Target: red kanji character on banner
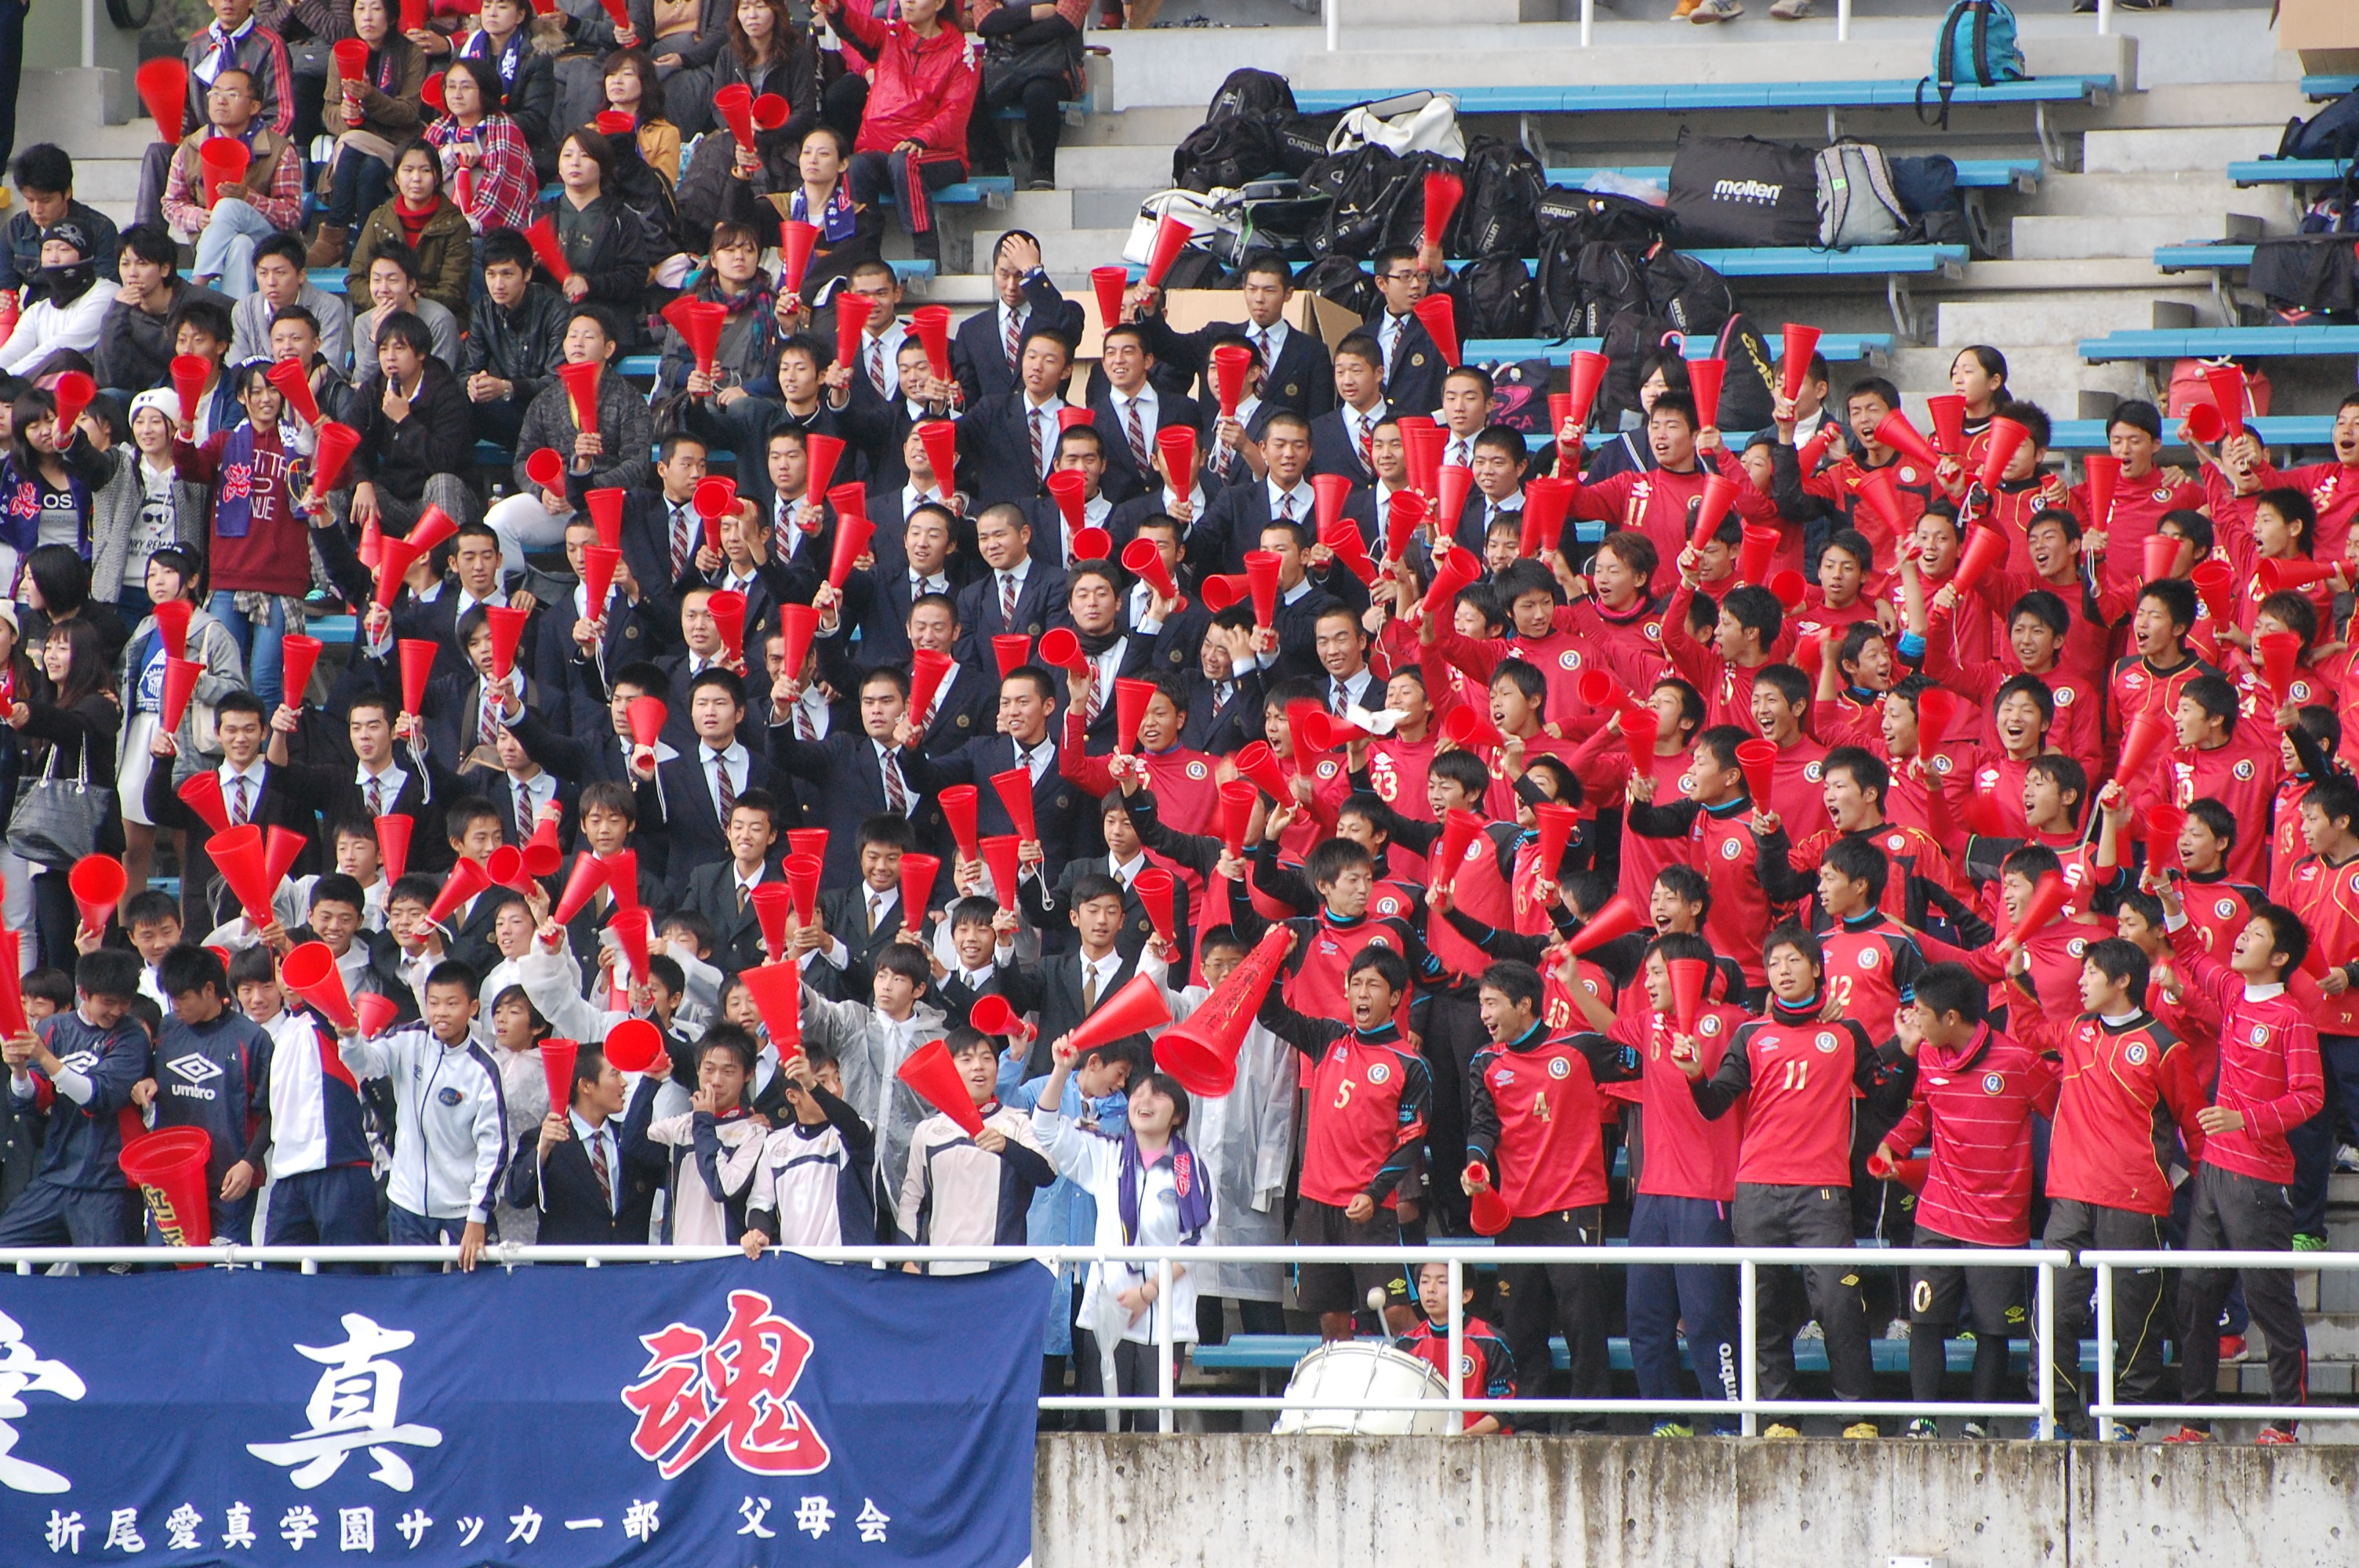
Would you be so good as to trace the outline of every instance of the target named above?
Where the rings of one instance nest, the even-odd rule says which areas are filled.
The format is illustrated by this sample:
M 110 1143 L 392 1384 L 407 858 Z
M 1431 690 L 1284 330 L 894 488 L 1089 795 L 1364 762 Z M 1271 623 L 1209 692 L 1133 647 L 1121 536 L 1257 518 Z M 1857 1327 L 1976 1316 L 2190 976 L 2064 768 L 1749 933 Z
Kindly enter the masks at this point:
M 711 1340 L 699 1329 L 677 1323 L 641 1339 L 651 1354 L 638 1381 L 621 1391 L 622 1402 L 639 1415 L 631 1444 L 667 1480 L 678 1477 L 718 1442 L 741 1469 L 766 1476 L 807 1475 L 823 1469 L 831 1459 L 828 1448 L 790 1396 L 813 1346 L 810 1338 L 788 1320 L 773 1315 L 768 1297 L 739 1290 L 730 1294 L 731 1318 L 719 1336 Z

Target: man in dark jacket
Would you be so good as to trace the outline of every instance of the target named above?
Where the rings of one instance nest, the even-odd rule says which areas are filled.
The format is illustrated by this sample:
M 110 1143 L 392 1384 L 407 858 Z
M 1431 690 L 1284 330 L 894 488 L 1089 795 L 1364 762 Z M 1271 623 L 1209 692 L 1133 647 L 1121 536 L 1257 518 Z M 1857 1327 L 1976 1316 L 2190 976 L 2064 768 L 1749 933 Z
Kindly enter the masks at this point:
M 484 272 L 486 297 L 473 311 L 462 361 L 462 378 L 478 433 L 484 440 L 513 448 L 530 402 L 554 379 L 555 367 L 561 362 L 567 307 L 556 291 L 531 282 L 535 261 L 521 233 L 501 230 L 485 237 Z
M 455 374 L 432 357 L 431 331 L 420 319 L 403 311 L 380 323 L 377 334 L 378 370 L 358 388 L 364 421 L 350 470 L 353 482 L 347 498 L 351 521 L 359 525 L 373 514 L 387 531 L 403 535 L 429 504 L 439 506 L 459 522 L 473 520 L 478 506 L 466 476 L 472 473 L 473 438 L 466 397 Z
M 0 287 L 13 290 L 34 278 L 41 271 L 40 248 L 49 230 L 60 222 L 73 222 L 91 238 L 102 279 L 116 281 L 117 237 L 113 221 L 73 198 L 73 165 L 65 150 L 45 142 L 26 148 L 15 157 L 10 171 L 24 205 L 0 226 Z
M 228 309 L 231 300 L 177 275 L 178 245 L 160 226 L 136 226 L 122 233 L 117 247 L 122 281 L 101 324 L 99 340 L 92 352 L 92 368 L 100 386 L 135 392 L 163 384 L 175 351 L 167 330 L 174 311 L 188 299 L 212 298 Z

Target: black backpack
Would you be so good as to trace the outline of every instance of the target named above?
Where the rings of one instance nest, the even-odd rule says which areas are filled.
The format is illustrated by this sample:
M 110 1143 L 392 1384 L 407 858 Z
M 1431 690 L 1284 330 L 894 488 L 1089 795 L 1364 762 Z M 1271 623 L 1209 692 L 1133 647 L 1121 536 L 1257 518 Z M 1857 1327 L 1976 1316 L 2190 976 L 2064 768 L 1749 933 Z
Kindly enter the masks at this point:
M 1237 189 L 1280 168 L 1276 135 L 1267 122 L 1250 116 L 1227 116 L 1208 121 L 1192 131 L 1174 148 L 1172 183 L 1176 187 L 1203 193 L 1217 188 Z
M 1574 335 L 1582 303 L 1577 263 L 1584 242 L 1576 224 L 1562 224 L 1544 231 L 1538 242 L 1535 280 L 1534 332 L 1538 335 L 1560 340 Z
M 2329 159 L 2345 163 L 2359 156 L 2359 91 L 2354 91 L 2329 104 L 2306 120 L 2297 117 L 2289 121 L 2275 157 L 2291 159 Z
M 1746 314 L 1740 310 L 1730 316 L 1717 335 L 1714 354 L 1727 364 L 1715 425 L 1727 431 L 1750 431 L 1763 429 L 1772 423 L 1774 394 L 1779 380 L 1775 362 L 1765 339 Z
M 1460 325 L 1462 339 L 1520 339 L 1532 335 L 1538 296 L 1532 277 L 1520 255 L 1511 252 L 1486 255 L 1462 267 L 1457 275 L 1457 295 L 1464 315 Z
M 1519 146 L 1489 137 L 1471 138 L 1463 163 L 1464 197 L 1450 229 L 1447 249 L 1451 255 L 1484 257 L 1504 254 L 1523 257 L 1534 254 L 1538 235 L 1536 211 L 1548 185 L 1539 161 Z
M 2264 296 L 2276 309 L 2303 317 L 2324 316 L 2348 319 L 2359 309 L 2359 243 L 2348 233 L 2263 239 L 2256 245 L 2246 281 L 2251 290 Z
M 1340 116 L 1331 115 L 1296 115 L 1279 121 L 1274 125 L 1280 168 L 1287 175 L 1300 178 L 1328 155 L 1327 145 L 1332 130 Z
M 1309 247 L 1315 256 L 1340 254 L 1364 260 L 1389 245 L 1416 243 L 1423 228 L 1423 175 L 1430 169 L 1455 169 L 1452 161 L 1425 153 L 1398 158 L 1381 146 L 1366 146 L 1341 157 L 1340 185 L 1325 222 L 1308 237 Z M 1306 194 L 1324 194 L 1306 179 Z
M 1728 282 L 1712 267 L 1690 255 L 1662 247 L 1647 258 L 1644 269 L 1647 298 L 1653 313 L 1670 322 L 1674 329 L 1688 338 L 1715 337 L 1737 310 L 1737 302 Z
M 1684 140 L 1674 156 L 1669 177 L 1669 207 L 1676 219 L 1679 243 L 1690 247 L 1804 247 L 1816 245 L 1819 232 L 1816 156 L 1810 149 L 1748 137 L 1699 136 Z
M 1207 106 L 1206 122 L 1243 115 L 1273 124 L 1298 115 L 1298 107 L 1286 77 L 1260 70 L 1242 68 L 1230 73 Z
M 1315 262 L 1295 278 L 1295 288 L 1313 294 L 1353 313 L 1364 321 L 1371 320 L 1382 308 L 1381 297 L 1372 279 L 1353 258 L 1332 254 Z
M 1904 235 L 1904 243 L 1965 243 L 1971 238 L 1963 201 L 1958 190 L 1956 163 L 1947 156 L 1937 154 L 1920 157 L 1894 157 L 1888 160 L 1895 191 L 1912 218 L 1912 229 Z

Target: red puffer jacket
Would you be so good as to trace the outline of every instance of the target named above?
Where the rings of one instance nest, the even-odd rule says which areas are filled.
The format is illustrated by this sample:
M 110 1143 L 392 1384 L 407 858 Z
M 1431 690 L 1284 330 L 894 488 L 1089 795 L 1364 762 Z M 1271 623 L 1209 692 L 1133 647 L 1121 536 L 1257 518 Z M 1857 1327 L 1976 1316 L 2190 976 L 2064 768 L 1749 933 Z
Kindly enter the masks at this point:
M 980 81 L 981 40 L 957 29 L 946 10 L 941 30 L 930 39 L 921 38 L 907 23 L 879 21 L 854 5 L 832 6 L 830 18 L 861 54 L 873 60 L 868 98 L 854 151 L 888 153 L 904 141 L 916 141 L 930 154 L 965 156 L 968 119 Z

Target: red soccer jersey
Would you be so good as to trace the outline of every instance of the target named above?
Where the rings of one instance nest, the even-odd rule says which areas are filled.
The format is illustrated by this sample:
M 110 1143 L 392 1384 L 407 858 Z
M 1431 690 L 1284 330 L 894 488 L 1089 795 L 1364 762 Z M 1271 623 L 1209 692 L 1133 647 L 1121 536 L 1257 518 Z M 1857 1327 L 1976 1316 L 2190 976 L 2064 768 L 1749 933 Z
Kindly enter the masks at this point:
M 1593 663 L 1621 679 L 1631 690 L 1642 694 L 1669 665 L 1662 650 L 1663 599 L 1636 602 L 1620 612 L 1610 610 L 1591 594 L 1554 611 L 1554 628 L 1575 638 L 1579 645 L 1588 649 Z
M 1306 1121 L 1299 1191 L 1304 1197 L 1342 1208 L 1364 1192 L 1397 1202 L 1398 1179 L 1424 1137 L 1431 1087 L 1426 1064 L 1415 1052 L 1406 1049 L 1397 1030 L 1389 1026 L 1364 1036 L 1347 1029 L 1316 1053 L 1306 1091 Z M 1276 1030 L 1301 1048 L 1302 1042 L 1281 1027 Z
M 1876 1053 L 1857 1021 L 1789 1022 L 1775 1017 L 1743 1023 L 1717 1068 L 1690 1087 L 1699 1107 L 1710 1115 L 1745 1095 L 1745 1117 L 1735 1179 L 1744 1184 L 1849 1188 L 1855 1086 L 1883 1077 Z M 1914 1065 L 1896 1068 L 1897 1076 L 1906 1076 Z
M 1689 540 L 1695 512 L 1704 491 L 1709 470 L 1701 460 L 1695 470 L 1682 474 L 1661 469 L 1625 471 L 1576 490 L 1570 509 L 1571 518 L 1603 522 L 1611 527 L 1644 534 L 1655 546 L 1663 564 L 1673 563 Z M 1747 521 L 1764 524 L 1775 524 L 1777 515 L 1774 503 L 1754 484 L 1734 454 L 1723 449 L 1713 468 L 1736 483 L 1733 512 Z
M 2056 1054 L 2061 1063 L 2045 1186 L 2051 1196 L 2158 1217 L 2169 1213 L 2172 1191 L 2166 1173 L 2173 1152 L 2172 1130 L 2178 1130 L 2193 1159 L 2204 1142 L 2194 1118 L 2204 1103 L 2190 1049 L 2151 1014 L 2142 1012 L 2117 1025 L 2089 1015 L 2061 1022 L 2049 1020 L 2026 1009 L 2016 1028 L 2027 1043 Z
M 2135 590 L 2143 579 L 2143 542 L 2158 531 L 2162 516 L 2173 510 L 2201 510 L 2206 500 L 2201 487 L 2194 483 L 2167 484 L 2157 472 L 2136 477 L 2123 474 L 2112 503 L 2109 522 L 2104 526 L 2104 581 L 2108 589 Z M 2075 511 L 2086 517 L 2088 504 L 2086 485 L 2074 489 Z
M 1702 694 L 1707 707 L 1705 728 L 1730 723 L 1757 734 L 1752 713 L 1752 687 L 1760 669 L 1788 658 L 1796 643 L 1791 622 L 1785 622 L 1760 665 L 1736 665 L 1722 656 L 1715 644 L 1699 642 L 1688 631 L 1687 618 L 1694 593 L 1682 583 L 1667 607 L 1663 622 L 1664 653 L 1675 671 Z
M 1881 911 L 1897 926 L 1905 924 L 1908 909 L 1908 880 L 1913 877 L 1964 898 L 1969 893 L 1949 856 L 1937 840 L 1926 830 L 1888 821 L 1876 827 L 1860 830 L 1883 851 L 1888 863 L 1888 873 L 1880 904 Z M 1830 827 L 1793 844 L 1787 861 L 1796 872 L 1816 872 L 1829 849 L 1847 833 Z M 1913 934 L 1903 931 L 1899 934 L 1913 941 Z
M 1584 798 L 1603 806 L 1618 806 L 1625 798 L 1633 764 L 1621 736 L 1600 730 L 1574 752 L 1571 760 L 1583 789 Z M 1650 839 L 1626 831 L 1621 836 L 1617 891 L 1644 907 L 1655 880 L 1664 867 L 1686 860 L 1684 846 L 1677 839 Z M 1656 784 L 1655 799 L 1666 805 L 1686 797 L 1692 752 L 1651 755 L 1649 772 Z
M 2226 855 L 2226 871 L 2236 881 L 2257 884 L 2266 881 L 2271 835 L 2267 831 L 2279 773 L 2274 729 L 2267 730 L 2267 749 L 2248 739 L 2256 727 L 2244 723 L 2226 744 L 2213 749 L 2180 748 L 2169 753 L 2172 800 L 2182 808 L 2198 799 L 2216 799 L 2228 808 L 2239 827 Z
M 2027 1241 L 2031 1175 L 2030 1118 L 2054 1108 L 2055 1068 L 2036 1052 L 1984 1024 L 1966 1047 L 1951 1054 L 1927 1044 L 1920 1053 L 1914 1100 L 1884 1141 L 1904 1155 L 1930 1134 L 1932 1157 L 1915 1213 L 1919 1223 L 1951 1239 L 1995 1247 L 2019 1248 Z
M 2180 891 L 2187 914 L 2196 929 L 2204 952 L 2223 960 L 2231 952 L 2237 935 L 2249 921 L 2251 905 L 2259 895 L 2259 890 L 2229 880 L 2222 873 L 2200 881 L 2190 877 L 2182 881 Z
M 1415 743 L 1392 735 L 1371 743 L 1368 754 L 1369 787 L 1401 816 L 1417 822 L 1433 821 L 1427 788 L 1428 774 L 1435 751 L 1435 731 L 1430 727 L 1427 738 Z M 1388 862 L 1398 875 L 1419 881 L 1430 880 L 1425 858 L 1397 841 L 1388 849 Z
M 2213 1104 L 2240 1112 L 2246 1125 L 2206 1138 L 2202 1162 L 2271 1184 L 2288 1184 L 2294 1177 L 2294 1161 L 2285 1135 L 2318 1112 L 2325 1099 L 2313 1013 L 2315 998 L 2307 1005 L 2291 991 L 2279 987 L 2271 997 L 2251 998 L 2242 978 L 2203 953 L 2191 927 L 2183 923 L 2171 935 L 2174 956 L 2187 982 L 2209 994 L 2221 1011 L 2219 1071 Z
M 1473 1065 L 1473 1102 L 1468 1116 L 1468 1159 L 1484 1162 L 1511 1214 L 1519 1218 L 1600 1206 L 1607 1197 L 1607 1179 L 1601 1145 L 1598 1077 L 1633 1077 L 1638 1071 L 1633 1054 L 1595 1033 L 1549 1038 L 1545 1024 L 1536 1024 L 1522 1041 L 1507 1045 L 1489 1045 L 1475 1054 Z
M 2336 459 L 2280 472 L 2264 460 L 2253 471 L 2262 489 L 2288 485 L 2308 494 L 2319 517 L 2314 557 L 2328 561 L 2342 560 L 2355 513 L 2359 514 L 2359 467 L 2346 466 Z
M 1824 961 L 1822 983 L 1843 1017 L 1856 1021 L 1875 1037 L 1891 1033 L 1893 1016 L 1904 1000 L 1912 997 L 1915 980 L 1927 965 L 1916 934 L 1878 911 L 1863 921 L 1847 921 L 1819 933 Z
M 1636 1191 L 1642 1194 L 1725 1202 L 1733 1202 L 1744 1120 L 1741 1108 L 1715 1119 L 1705 1119 L 1690 1090 L 1688 1078 L 1670 1055 L 1675 1022 L 1670 1017 L 1647 1008 L 1618 1021 L 1612 1038 L 1638 1051 L 1642 1065 L 1640 1102 L 1644 1108 L 1641 1162 Z M 1742 1008 L 1716 1004 L 1700 1010 L 1695 1036 L 1706 1061 L 1712 1060 L 1750 1017 Z
M 2337 865 L 2311 853 L 2296 863 L 2290 875 L 2288 903 L 2309 930 L 2314 950 L 2327 967 L 2339 967 L 2359 958 L 2359 857 Z M 2323 997 L 2314 1021 L 2320 1033 L 2340 1036 L 2359 1034 L 2359 988 L 2347 988 L 2339 995 Z
M 1514 910 L 1508 875 L 1500 865 L 1503 846 L 1513 846 L 1519 833 L 1514 823 L 1492 822 L 1471 842 L 1451 884 L 1450 894 L 1453 906 L 1471 919 L 1502 931 L 1514 929 Z M 1446 921 L 1429 922 L 1429 937 L 1432 952 L 1445 968 L 1462 976 L 1479 976 L 1493 959 L 1462 935 Z
M 2107 729 L 2117 743 L 2128 726 L 2151 706 L 2169 729 L 2179 699 L 2187 684 L 2205 675 L 2220 673 L 2214 666 L 2191 654 L 2187 662 L 2167 672 L 2156 669 L 2143 655 L 2133 654 L 2115 662 L 2107 682 Z M 2154 777 L 2147 776 L 2126 782 L 2133 796 L 2153 786 Z M 2175 740 L 2167 738 L 2161 752 L 2150 765 L 2158 773 Z
M 1738 961 L 1749 986 L 1766 983 L 1761 944 L 1770 929 L 1771 907 L 1759 878 L 1756 843 L 1750 829 L 1751 803 L 1742 799 L 1708 809 L 1690 800 L 1666 808 L 1634 805 L 1625 822 L 1633 833 L 1686 844 L 1686 859 L 1707 877 L 1713 896 L 1702 933 L 1717 952 Z
M 1463 1357 L 1459 1366 L 1459 1396 L 1464 1400 L 1491 1401 L 1509 1400 L 1516 1397 L 1512 1357 L 1496 1330 L 1484 1320 L 1469 1314 L 1461 1321 Z M 1396 1346 L 1430 1365 L 1449 1379 L 1449 1337 L 1446 1325 L 1425 1320 L 1394 1342 Z M 1463 1424 L 1470 1428 L 1488 1416 L 1498 1420 L 1502 1433 L 1508 1430 L 1508 1411 L 1465 1411 Z
M 1829 747 L 1805 735 L 1777 749 L 1773 770 L 1768 807 L 1777 815 L 1790 839 L 1799 839 L 1827 828 L 1831 825 L 1824 807 L 1823 764 Z

